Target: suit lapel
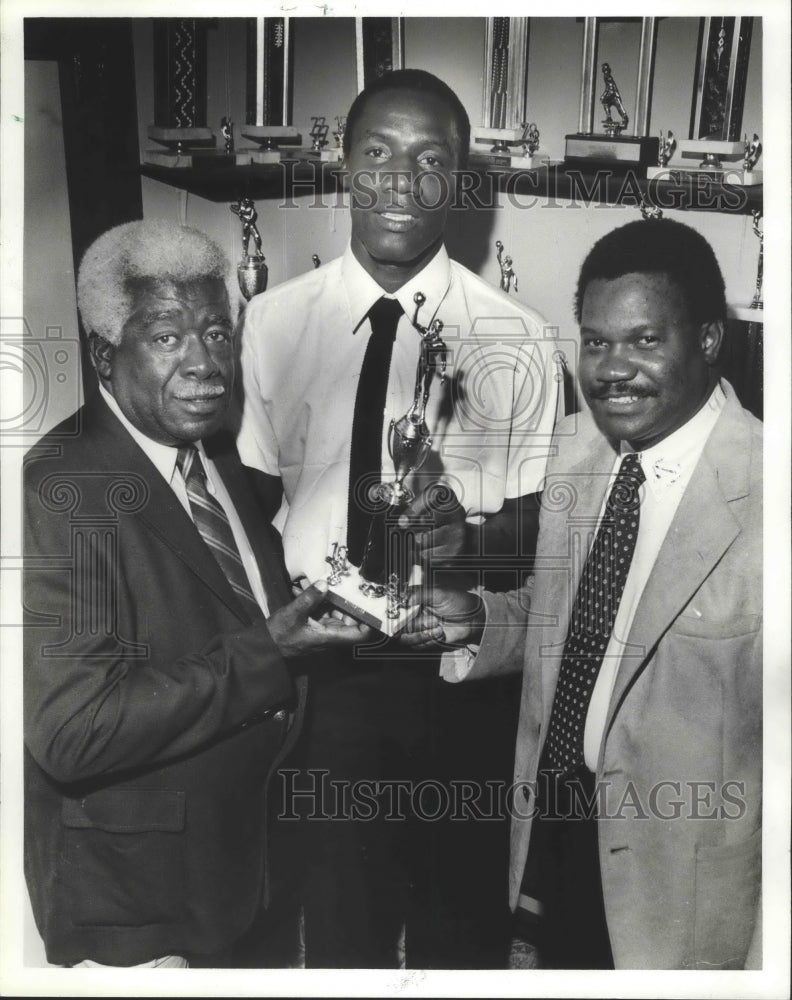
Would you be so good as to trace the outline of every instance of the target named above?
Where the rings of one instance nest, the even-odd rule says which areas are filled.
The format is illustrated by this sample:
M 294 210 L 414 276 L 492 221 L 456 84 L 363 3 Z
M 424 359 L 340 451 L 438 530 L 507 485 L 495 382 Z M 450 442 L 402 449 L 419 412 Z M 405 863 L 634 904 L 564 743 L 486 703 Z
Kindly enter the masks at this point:
M 134 470 L 145 480 L 148 490 L 148 501 L 140 510 L 130 515 L 135 518 L 160 539 L 243 623 L 250 624 L 250 618 L 240 605 L 225 575 L 207 547 L 195 526 L 169 485 L 105 403 L 97 391 L 96 397 L 86 404 L 86 426 L 91 428 L 98 445 L 94 452 L 98 465 L 102 463 L 107 471 L 121 473 Z
M 550 582 L 543 607 L 545 613 L 552 616 L 555 623 L 542 630 L 542 645 L 540 650 L 543 692 L 543 732 L 547 731 L 565 641 L 573 604 L 588 551 L 587 543 L 595 529 L 605 496 L 608 480 L 616 455 L 615 449 L 598 431 L 588 434 L 583 426 L 575 444 L 575 452 L 562 461 L 571 463 L 567 469 L 552 472 L 545 485 L 543 502 L 551 505 L 557 501 L 569 503 L 567 517 L 553 514 L 547 518 L 548 533 L 537 563 L 537 572 L 541 572 L 542 564 L 558 568 L 548 574 Z
M 740 531 L 740 525 L 729 507 L 729 501 L 745 495 L 748 490 L 747 470 L 750 452 L 750 430 L 735 396 L 731 392 L 727 394 L 727 405 L 713 430 L 679 505 L 638 605 L 627 643 L 636 655 L 625 655 L 619 668 L 611 697 L 605 730 L 607 734 L 631 684 L 670 625 L 688 603 Z

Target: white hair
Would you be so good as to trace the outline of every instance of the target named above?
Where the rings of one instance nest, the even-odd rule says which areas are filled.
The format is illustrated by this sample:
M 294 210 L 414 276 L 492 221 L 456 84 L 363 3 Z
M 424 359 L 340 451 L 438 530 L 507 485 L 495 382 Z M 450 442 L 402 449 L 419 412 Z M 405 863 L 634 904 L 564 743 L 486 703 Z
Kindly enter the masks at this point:
M 216 242 L 199 230 L 163 220 L 139 220 L 116 226 L 98 237 L 85 253 L 80 264 L 77 286 L 77 303 L 86 332 L 98 334 L 114 345 L 120 344 L 124 327 L 132 311 L 131 282 L 148 279 L 183 282 L 212 278 L 223 280 L 227 289 L 233 320 L 238 312 L 239 294 L 227 256 Z

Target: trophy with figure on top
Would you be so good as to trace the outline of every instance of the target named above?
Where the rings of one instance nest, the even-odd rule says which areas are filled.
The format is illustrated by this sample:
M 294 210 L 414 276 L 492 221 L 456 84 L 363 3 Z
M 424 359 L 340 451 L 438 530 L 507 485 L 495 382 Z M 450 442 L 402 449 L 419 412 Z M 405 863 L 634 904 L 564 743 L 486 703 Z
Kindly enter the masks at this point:
M 399 527 L 400 517 L 415 498 L 415 493 L 405 481 L 422 467 L 431 449 L 432 435 L 426 421 L 426 411 L 432 385 L 436 377 L 441 383 L 446 379 L 447 349 L 442 337 L 443 321 L 435 317 L 427 327 L 418 322 L 418 312 L 426 300 L 421 291 L 414 295 L 415 311 L 412 323 L 420 337 L 413 401 L 402 418 L 391 420 L 388 433 L 388 450 L 394 466 L 394 478 L 363 489 L 366 495 L 358 498 L 371 517 L 360 568 L 350 564 L 347 547 L 336 541 L 325 560 L 329 565 L 327 603 L 388 635 L 393 635 L 417 612 L 419 605 L 411 596 L 411 585 L 417 582 L 413 534 Z M 438 510 L 442 505 L 445 488 L 440 484 L 434 484 L 430 489 Z
M 262 250 L 262 240 L 256 223 L 258 217 L 253 200 L 246 197 L 230 205 L 230 210 L 239 217 L 242 224 L 242 257 L 237 267 L 238 280 L 241 292 L 248 301 L 255 295 L 266 290 L 268 278 L 268 270 Z M 248 248 L 252 236 L 256 251 L 251 255 Z

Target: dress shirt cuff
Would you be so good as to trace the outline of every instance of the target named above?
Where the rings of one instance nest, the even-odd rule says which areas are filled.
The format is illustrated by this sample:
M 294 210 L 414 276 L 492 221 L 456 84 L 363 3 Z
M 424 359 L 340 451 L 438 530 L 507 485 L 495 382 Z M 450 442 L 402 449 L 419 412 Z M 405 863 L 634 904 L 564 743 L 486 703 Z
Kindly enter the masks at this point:
M 446 652 L 442 654 L 440 665 L 440 675 L 442 679 L 450 683 L 457 683 L 463 681 L 467 678 L 474 666 L 479 647 L 478 645 L 470 645 Z

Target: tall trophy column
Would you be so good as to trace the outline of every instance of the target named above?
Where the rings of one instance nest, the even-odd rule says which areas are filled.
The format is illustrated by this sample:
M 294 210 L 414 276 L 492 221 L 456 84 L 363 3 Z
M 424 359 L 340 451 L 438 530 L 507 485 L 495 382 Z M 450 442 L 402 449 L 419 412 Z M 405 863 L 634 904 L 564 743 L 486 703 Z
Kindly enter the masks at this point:
M 443 321 L 436 317 L 427 328 L 418 323 L 417 316 L 426 296 L 419 292 L 414 297 L 416 308 L 412 323 L 421 337 L 413 403 L 399 420 L 391 420 L 388 433 L 388 450 L 394 466 L 394 481 L 379 483 L 370 493 L 372 514 L 360 569 L 349 564 L 346 547 L 336 542 L 326 561 L 330 564 L 328 602 L 390 636 L 400 629 L 418 608 L 410 604 L 410 581 L 415 559 L 412 533 L 398 527 L 399 518 L 415 497 L 404 481 L 422 466 L 431 448 L 432 436 L 426 421 L 426 410 L 434 378 L 444 381 L 447 361 L 447 348 L 441 336 Z

